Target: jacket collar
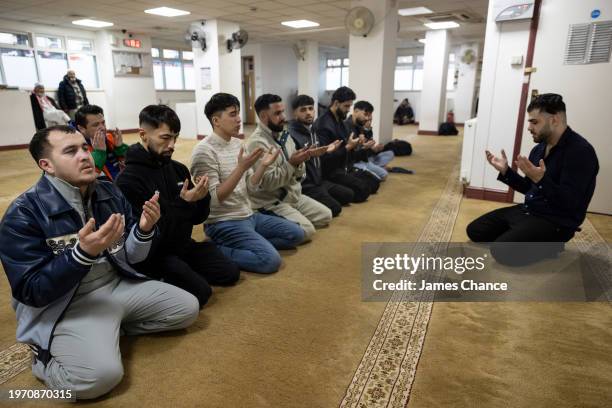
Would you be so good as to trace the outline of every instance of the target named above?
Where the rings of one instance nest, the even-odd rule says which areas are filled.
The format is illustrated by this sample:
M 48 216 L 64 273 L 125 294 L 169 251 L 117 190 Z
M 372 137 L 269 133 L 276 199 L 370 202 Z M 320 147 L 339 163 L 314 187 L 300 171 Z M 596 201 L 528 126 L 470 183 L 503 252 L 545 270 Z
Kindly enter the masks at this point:
M 259 121 L 258 126 L 264 134 L 276 140 L 278 140 L 282 132 L 275 132 L 270 129 L 265 125 Z
M 37 195 L 40 200 L 42 206 L 46 209 L 49 216 L 53 216 L 74 210 L 72 206 L 57 189 L 48 178 L 53 176 L 43 175 L 36 185 L 35 190 Z M 112 194 L 106 189 L 102 188 L 96 180 L 90 187 L 95 189 L 92 195 L 92 201 L 104 201 L 112 198 Z M 67 184 L 67 187 L 77 189 L 77 193 L 80 194 L 77 188 L 60 179 L 56 179 L 60 182 Z

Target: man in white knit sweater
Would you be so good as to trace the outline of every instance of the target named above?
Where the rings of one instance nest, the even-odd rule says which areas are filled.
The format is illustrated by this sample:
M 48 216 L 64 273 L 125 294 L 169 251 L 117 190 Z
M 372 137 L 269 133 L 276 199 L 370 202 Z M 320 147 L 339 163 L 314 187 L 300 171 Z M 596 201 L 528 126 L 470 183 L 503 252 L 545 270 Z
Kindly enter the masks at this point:
M 278 149 L 266 152 L 262 149 L 256 149 L 246 156 L 241 141 L 237 137 L 241 127 L 240 104 L 235 96 L 224 93 L 219 93 L 212 96 L 205 107 L 205 113 L 213 128 L 213 133 L 195 146 L 192 156 L 191 173 L 196 178 L 204 175 L 208 176 L 211 199 L 209 216 L 205 223 L 205 232 L 226 256 L 235 262 L 243 270 L 261 273 L 273 273 L 279 269 L 281 262 L 277 249 L 292 249 L 304 240 L 304 232 L 298 224 L 280 217 L 263 214 L 252 210 L 248 192 L 258 190 L 267 167 L 276 160 L 280 153 Z M 254 172 L 251 168 L 260 159 L 259 164 Z

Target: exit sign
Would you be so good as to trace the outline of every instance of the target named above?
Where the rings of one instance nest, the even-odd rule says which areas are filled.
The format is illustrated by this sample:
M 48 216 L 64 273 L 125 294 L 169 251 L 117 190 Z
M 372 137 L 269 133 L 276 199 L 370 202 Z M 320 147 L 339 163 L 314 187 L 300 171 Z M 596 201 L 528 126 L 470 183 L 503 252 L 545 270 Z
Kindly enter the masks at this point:
M 124 39 L 123 42 L 124 46 L 132 48 L 141 48 L 141 41 L 136 39 Z

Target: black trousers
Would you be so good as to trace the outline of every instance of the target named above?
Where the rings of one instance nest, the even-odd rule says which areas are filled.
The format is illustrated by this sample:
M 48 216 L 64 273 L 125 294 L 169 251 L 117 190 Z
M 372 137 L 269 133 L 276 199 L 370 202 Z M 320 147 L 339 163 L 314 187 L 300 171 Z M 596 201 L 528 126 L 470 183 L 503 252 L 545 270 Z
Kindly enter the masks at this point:
M 327 176 L 327 180 L 331 182 L 348 188 L 352 190 L 354 195 L 353 202 L 357 203 L 366 201 L 370 195 L 377 191 L 379 183 L 376 177 L 364 171 L 359 171 L 359 169 L 352 169 L 348 174 L 342 169 L 338 169 Z
M 334 217 L 338 216 L 341 212 L 342 206 L 347 205 L 354 200 L 354 193 L 350 188 L 325 180 L 318 186 L 310 184 L 302 186 L 302 193 L 312 198 L 330 208 Z
M 467 228 L 467 235 L 474 242 L 491 243 L 491 252 L 494 258 L 501 264 L 515 266 L 527 265 L 546 258 L 554 257 L 564 249 L 564 243 L 570 240 L 574 235 L 575 231 L 569 228 L 562 227 L 552 222 L 529 213 L 520 204 L 495 210 L 483 215 L 470 223 Z
M 238 266 L 222 254 L 215 244 L 209 241 L 201 242 L 192 241 L 182 255 L 166 254 L 155 257 L 147 262 L 142 268 L 144 273 L 148 270 L 148 274 L 187 291 L 194 295 L 198 300 L 201 308 L 206 304 L 212 293 L 211 285 L 231 285 L 238 281 L 240 273 Z

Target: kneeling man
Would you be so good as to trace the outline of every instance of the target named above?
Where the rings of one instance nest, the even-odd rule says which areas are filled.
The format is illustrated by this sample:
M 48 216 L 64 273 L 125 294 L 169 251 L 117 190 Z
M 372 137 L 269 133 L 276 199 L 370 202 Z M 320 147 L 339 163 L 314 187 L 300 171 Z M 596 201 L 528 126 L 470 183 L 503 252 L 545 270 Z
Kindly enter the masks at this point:
M 34 353 L 32 372 L 52 389 L 69 389 L 80 399 L 95 398 L 108 392 L 122 380 L 123 372 L 119 344 L 120 332 L 131 335 L 185 328 L 196 320 L 198 313 L 198 300 L 186 291 L 162 282 L 149 280 L 130 266 L 146 259 L 156 232 L 156 224 L 160 216 L 157 193 L 144 202 L 140 219 L 133 218 L 130 204 L 111 182 L 96 179 L 96 169 L 85 138 L 71 127 L 57 126 L 38 131 L 31 140 L 29 150 L 44 174 L 36 185 L 18 197 L 9 207 L 0 225 L 0 257 L 11 287 L 14 307 L 17 315 L 17 341 L 28 344 Z
M 537 145 L 532 149 L 529 158 L 519 155 L 515 163 L 525 176 L 521 176 L 509 166 L 504 150 L 498 158 L 486 151 L 487 161 L 499 172 L 498 179 L 526 196 L 523 204 L 499 209 L 483 215 L 468 225 L 467 234 L 473 242 L 492 242 L 491 252 L 497 261 L 503 264 L 519 266 L 554 256 L 563 249 L 564 243 L 572 238 L 585 218 L 587 209 L 594 192 L 597 174 L 599 169 L 597 156 L 591 144 L 567 125 L 566 108 L 561 95 L 553 94 L 542 94 L 534 99 L 528 107 L 529 123 L 528 129 Z M 510 244 L 508 243 L 549 243 L 547 244 Z

